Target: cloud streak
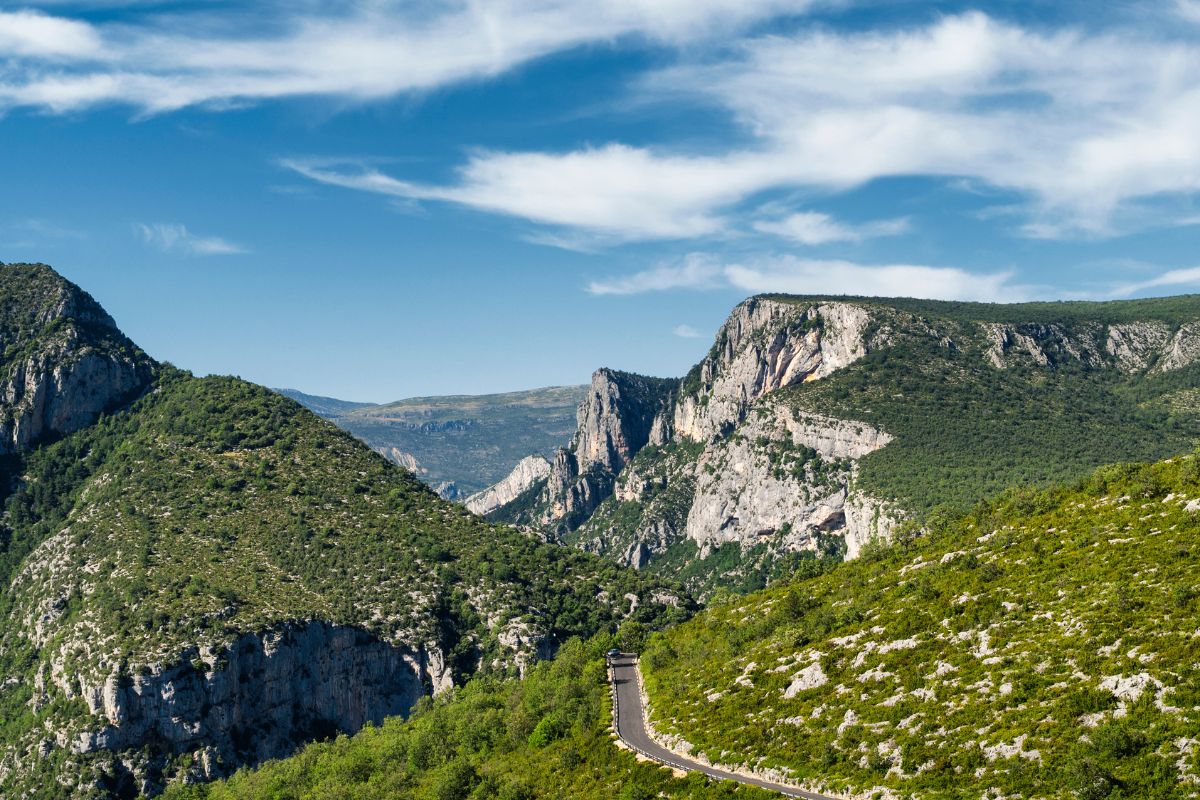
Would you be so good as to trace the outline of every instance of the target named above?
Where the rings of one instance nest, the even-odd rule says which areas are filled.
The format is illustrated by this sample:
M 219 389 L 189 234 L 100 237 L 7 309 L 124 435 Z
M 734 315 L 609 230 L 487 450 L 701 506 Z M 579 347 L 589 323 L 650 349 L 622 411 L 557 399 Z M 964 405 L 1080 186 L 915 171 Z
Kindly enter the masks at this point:
M 139 224 L 135 226 L 135 231 L 146 244 L 167 253 L 175 253 L 202 256 L 231 255 L 248 253 L 247 248 L 216 236 L 200 236 L 192 233 L 182 224 Z
M 827 214 L 816 212 L 799 212 L 775 220 L 760 220 L 752 224 L 755 230 L 807 245 L 815 246 L 833 243 L 857 243 L 870 238 L 901 235 L 911 229 L 908 218 L 881 220 L 853 226 L 839 221 Z
M 423 3 L 375 2 L 327 5 L 337 11 L 321 11 L 320 4 L 264 4 L 264 8 L 222 14 L 199 11 L 169 14 L 147 11 L 123 23 L 92 23 L 31 11 L 0 14 L 0 51 L 15 58 L 0 63 L 0 108 L 27 106 L 62 112 L 107 103 L 124 103 L 153 114 L 196 105 L 224 106 L 232 103 L 311 95 L 366 100 L 431 89 L 466 80 L 494 76 L 539 57 L 589 43 L 639 36 L 669 44 L 680 44 L 718 32 L 722 34 L 776 14 L 802 12 L 811 0 L 596 0 L 584 14 L 571 0 L 493 0 L 465 3 L 441 0 Z
M 750 294 L 773 293 L 899 297 L 997 302 L 1019 302 L 1035 297 L 1036 288 L 1015 283 L 1013 272 L 976 273 L 958 268 L 902 264 L 869 265 L 842 260 L 805 259 L 790 255 L 762 256 L 747 260 L 724 262 L 711 254 L 690 254 L 677 265 L 663 264 L 642 272 L 589 284 L 588 290 L 594 294 L 626 295 L 669 290 L 735 289 Z
M 748 142 L 734 149 L 686 155 L 664 146 L 634 147 L 616 142 L 561 152 L 480 152 L 471 156 L 452 183 L 421 186 L 377 173 L 361 174 L 336 170 L 309 175 L 324 182 L 422 200 L 441 200 L 550 226 L 575 229 L 624 241 L 727 235 L 737 224 L 739 205 L 761 193 L 783 188 L 837 193 L 881 178 L 915 175 L 972 181 L 1027 197 L 1020 233 L 1041 238 L 1109 236 L 1121 229 L 1116 219 L 1142 202 L 1200 191 L 1200 45 L 1185 37 L 1163 39 L 1133 31 L 1100 33 L 1071 29 L 1033 31 L 974 11 L 915 28 L 841 33 L 808 30 L 736 41 L 729 55 L 663 70 L 643 82 L 648 97 L 684 98 L 722 107 L 746 130 Z M 849 231 L 829 219 L 799 214 L 786 219 L 758 221 L 756 229 L 807 244 L 847 241 L 894 233 L 888 229 Z

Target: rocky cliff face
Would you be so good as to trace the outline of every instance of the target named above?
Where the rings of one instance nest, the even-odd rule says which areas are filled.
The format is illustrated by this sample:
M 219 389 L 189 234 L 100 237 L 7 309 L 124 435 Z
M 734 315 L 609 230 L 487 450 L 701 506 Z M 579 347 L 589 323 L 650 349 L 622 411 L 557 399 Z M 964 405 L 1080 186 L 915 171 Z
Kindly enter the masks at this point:
M 631 406 L 630 397 L 651 394 L 628 391 L 608 369 L 599 371 L 579 416 L 579 427 L 571 449 L 560 452 L 549 477 L 540 521 L 562 541 L 639 568 L 667 555 L 669 564 L 707 556 L 726 545 L 736 544 L 743 552 L 825 550 L 833 543 L 851 559 L 872 539 L 888 539 L 906 512 L 865 492 L 859 482 L 859 461 L 889 444 L 895 432 L 850 417 L 823 415 L 821 405 L 776 398 L 817 397 L 826 378 L 855 367 L 880 375 L 889 361 L 921 376 L 928 360 L 952 364 L 962 380 L 985 387 L 1012 368 L 1014 385 L 1033 369 L 1082 376 L 1103 370 L 1132 381 L 1191 366 L 1200 358 L 1200 307 L 1194 302 L 1134 305 L 996 306 L 928 302 L 779 297 L 753 297 L 736 307 L 718 333 L 709 354 L 682 380 L 655 393 L 657 403 Z M 904 405 L 905 395 L 884 385 L 842 387 L 890 406 Z
M 857 460 L 890 442 L 891 436 L 867 424 L 795 412 L 786 407 L 768 406 L 750 415 L 733 436 L 707 447 L 700 459 L 694 498 L 688 514 L 685 535 L 697 543 L 701 558 L 723 543 L 736 542 L 745 549 L 761 543 L 781 552 L 819 549 L 821 536 L 838 536 L 859 544 L 887 531 L 890 526 L 868 525 L 864 514 L 847 513 L 847 502 L 854 493 L 853 480 Z
M 539 456 L 530 456 L 521 460 L 503 480 L 483 491 L 470 496 L 464 500 L 464 505 L 474 513 L 484 516 L 514 501 L 541 481 L 545 481 L 551 474 L 551 465 L 547 460 Z
M 133 783 L 140 794 L 154 794 L 162 788 L 153 777 L 170 757 L 185 753 L 194 755 L 188 776 L 203 780 L 229 775 L 237 766 L 289 755 L 300 743 L 342 732 L 355 732 L 369 722 L 378 723 L 388 716 L 404 715 L 420 697 L 451 682 L 440 652 L 392 645 L 361 629 L 314 621 L 286 624 L 272 630 L 245 634 L 221 648 L 201 648 L 168 665 L 157 665 L 132 676 L 113 671 L 102 684 L 77 686 L 64 672 L 59 677 L 66 696 L 81 696 L 99 727 L 87 726 L 73 735 L 59 730 L 57 745 L 77 754 L 111 751 L 140 750 L 116 781 Z
M 804 305 L 754 297 L 738 306 L 718 332 L 716 346 L 686 380 L 681 399 L 674 409 L 673 433 L 699 442 L 733 429 L 757 399 L 781 387 L 822 378 L 860 358 L 866 351 L 865 330 L 870 317 L 867 309 L 846 303 L 826 302 Z
M 560 448 L 547 468 L 537 467 L 536 480 L 546 479 L 545 487 L 537 503 L 536 524 L 555 537 L 574 529 L 611 493 L 614 478 L 653 437 L 663 437 L 663 419 L 669 415 L 677 382 L 601 368 L 594 373 L 588 392 L 578 408 L 576 433 L 569 448 Z M 512 494 L 513 487 L 523 483 L 526 491 L 531 484 L 531 473 L 504 486 L 508 478 L 479 494 L 495 499 L 510 495 L 509 504 L 522 493 Z
M 597 468 L 614 474 L 620 471 L 650 439 L 656 419 L 669 408 L 675 382 L 605 369 L 594 372 L 589 393 L 579 408 L 578 425 L 573 448 L 579 467 L 582 471 Z
M 87 294 L 43 265 L 0 265 L 0 347 L 5 355 L 0 368 L 0 454 L 23 450 L 43 438 L 76 431 L 145 390 L 152 380 L 154 363 L 119 331 L 111 317 Z

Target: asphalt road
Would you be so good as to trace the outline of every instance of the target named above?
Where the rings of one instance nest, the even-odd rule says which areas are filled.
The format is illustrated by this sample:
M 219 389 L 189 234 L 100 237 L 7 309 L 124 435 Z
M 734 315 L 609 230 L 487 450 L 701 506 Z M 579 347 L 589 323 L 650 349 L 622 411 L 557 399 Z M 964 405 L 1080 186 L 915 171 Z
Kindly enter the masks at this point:
M 715 778 L 733 781 L 777 792 L 786 796 L 808 800 L 838 800 L 827 796 L 803 791 L 767 781 L 728 772 L 705 765 L 671 752 L 657 744 L 647 734 L 645 724 L 645 713 L 638 688 L 636 657 L 624 654 L 610 659 L 617 714 L 617 732 L 620 739 L 632 749 L 654 760 L 677 769 L 699 772 Z

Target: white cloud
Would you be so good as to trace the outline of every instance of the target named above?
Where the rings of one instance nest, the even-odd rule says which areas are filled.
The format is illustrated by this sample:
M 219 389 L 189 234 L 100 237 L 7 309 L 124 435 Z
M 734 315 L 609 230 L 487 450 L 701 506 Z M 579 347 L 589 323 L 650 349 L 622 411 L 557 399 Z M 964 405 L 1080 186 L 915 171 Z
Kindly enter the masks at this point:
M 1200 287 L 1200 267 L 1192 267 L 1169 270 L 1146 280 L 1118 285 L 1109 294 L 1114 297 L 1124 297 L 1150 289 L 1189 287 Z
M 674 289 L 704 289 L 715 288 L 721 285 L 723 276 L 720 262 L 712 256 L 697 253 L 686 256 L 678 264 L 661 264 L 651 269 L 620 278 L 591 282 L 586 289 L 589 293 L 601 295 L 626 295 Z
M 230 255 L 248 253 L 247 249 L 242 246 L 214 236 L 199 236 L 192 233 L 183 224 L 136 224 L 135 230 L 146 244 L 153 246 L 165 252 L 173 252 L 194 255 Z
M 1113 220 L 1139 201 L 1200 191 L 1200 46 L 1188 38 L 1160 38 L 1130 30 L 1101 33 L 1070 29 L 1034 31 L 972 12 L 911 29 L 841 33 L 804 29 L 792 35 L 773 35 L 734 42 L 731 56 L 665 70 L 645 81 L 645 93 L 703 100 L 726 108 L 751 136 L 749 144 L 722 152 L 683 154 L 666 147 L 631 147 L 616 143 L 564 152 L 476 152 L 462 168 L 457 180 L 442 186 L 416 185 L 385 176 L 328 171 L 312 177 L 343 185 L 419 199 L 440 199 L 553 226 L 583 230 L 623 241 L 727 235 L 738 204 L 764 191 L 787 188 L 837 192 L 886 176 L 926 175 L 1013 191 L 1025 196 L 1023 233 L 1035 237 L 1104 236 L 1119 230 Z M 853 241 L 856 236 L 813 217 L 760 222 L 757 229 L 806 241 Z
M 616 144 L 560 154 L 540 153 L 476 153 L 460 170 L 457 184 L 444 186 L 422 185 L 396 179 L 374 169 L 353 165 L 313 164 L 300 159 L 284 160 L 283 165 L 305 176 L 327 184 L 405 198 L 450 202 L 485 211 L 519 217 L 543 224 L 576 228 L 617 240 L 688 238 L 719 233 L 726 224 L 715 211 L 767 183 L 773 170 L 770 160 L 754 156 L 729 159 L 662 155 L 643 149 Z
M 6 58 L 21 57 L 93 57 L 100 51 L 100 39 L 91 26 L 85 23 L 31 11 L 0 12 L 0 51 Z
M 910 225 L 907 218 L 901 218 L 875 221 L 856 226 L 846 225 L 827 214 L 816 212 L 798 212 L 779 219 L 756 221 L 753 225 L 755 230 L 795 241 L 807 245 L 820 245 L 838 242 L 860 242 L 868 238 L 899 235 L 909 231 Z
M 993 302 L 1015 302 L 1031 299 L 1031 288 L 1012 284 L 1013 272 L 973 273 L 957 268 L 902 264 L 866 265 L 837 260 L 813 260 L 784 256 L 727 266 L 724 273 L 729 285 L 750 293 L 778 292 L 796 294 L 888 296 L 949 300 L 975 300 Z
M 430 89 L 463 80 L 492 76 L 539 57 L 584 44 L 640 35 L 672 45 L 730 31 L 778 13 L 803 11 L 811 0 L 598 0 L 589 4 L 585 14 L 573 0 L 433 0 L 417 4 L 379 0 L 350 4 L 267 4 L 234 10 L 169 14 L 149 10 L 118 23 L 89 23 L 30 11 L 0 16 L 0 52 L 16 58 L 0 63 L 0 106 L 33 106 L 61 112 L 107 102 L 126 103 L 154 113 L 200 104 L 216 105 L 302 95 L 323 95 L 362 100 Z M 41 60 L 56 57 L 56 69 L 47 70 Z
M 692 254 L 677 266 L 663 265 L 627 276 L 591 284 L 589 291 L 601 294 L 631 294 L 672 289 L 698 289 L 731 288 L 752 294 L 780 292 L 793 294 L 904 297 L 950 300 L 973 300 L 995 302 L 1017 302 L 1030 299 L 1036 294 L 1035 287 L 1013 284 L 1013 272 L 974 273 L 960 268 L 901 264 L 867 265 L 841 260 L 800 259 L 794 256 L 766 256 L 725 264 L 712 255 Z
M 677 336 L 683 338 L 699 338 L 703 335 L 698 330 L 691 326 L 686 324 L 680 324 L 674 328 L 673 333 Z

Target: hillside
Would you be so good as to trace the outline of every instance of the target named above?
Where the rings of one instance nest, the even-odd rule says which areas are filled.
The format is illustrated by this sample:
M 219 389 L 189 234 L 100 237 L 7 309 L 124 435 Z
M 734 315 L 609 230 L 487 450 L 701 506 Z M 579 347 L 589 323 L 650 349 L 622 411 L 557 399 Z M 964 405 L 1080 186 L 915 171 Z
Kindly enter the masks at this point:
M 490 525 L 449 503 L 339 429 L 272 391 L 232 378 L 196 378 L 167 366 L 157 367 L 151 389 L 130 405 L 56 441 L 11 455 L 0 555 L 0 795 L 17 797 L 123 797 L 158 792 L 169 780 L 219 778 L 241 765 L 288 754 L 299 744 L 407 712 L 421 697 L 446 690 L 475 672 L 518 673 L 571 637 L 590 635 L 631 617 L 656 625 L 688 614 L 687 600 L 616 565 Z
M 240 773 L 228 781 L 193 787 L 174 787 L 165 800 L 265 800 L 282 797 L 335 797 L 350 800 L 400 800 L 432 798 L 623 800 L 744 798 L 748 800 L 769 800 L 777 795 L 730 784 L 715 784 L 695 775 L 681 778 L 615 747 L 609 735 L 610 701 L 603 654 L 612 639 L 603 636 L 588 642 L 569 642 L 554 661 L 539 664 L 521 682 L 477 679 L 429 704 L 420 706 L 410 721 L 393 719 L 348 738 L 310 746 L 297 756 Z
M 887 299 L 754 297 L 735 308 L 706 357 L 681 380 L 663 381 L 606 370 L 597 371 L 571 444 L 557 453 L 547 481 L 488 517 L 533 526 L 553 538 L 643 569 L 685 579 L 701 595 L 721 585 L 751 590 L 797 567 L 820 571 L 824 561 L 853 557 L 873 538 L 886 538 L 905 520 L 923 520 L 939 509 L 961 510 L 1007 486 L 1070 480 L 1113 460 L 1155 460 L 1190 450 L 1200 439 L 1200 296 L 1100 303 L 1044 303 L 1001 305 Z
M 1152 465 L 1106 467 L 1071 488 L 1013 491 L 963 517 L 943 521 L 927 536 L 903 539 L 816 578 L 742 597 L 727 596 L 691 621 L 649 640 L 642 661 L 652 713 L 661 734 L 713 761 L 780 771 L 803 783 L 843 792 L 888 787 L 902 797 L 1185 798 L 1200 793 L 1200 637 L 1200 553 L 1200 461 L 1191 455 Z
M 330 398 L 315 397 L 290 390 L 278 390 L 351 433 L 394 462 L 413 470 L 416 475 L 449 499 L 460 499 L 500 481 L 523 458 L 531 455 L 552 456 L 555 448 L 570 437 L 575 426 L 577 406 L 584 397 L 586 386 L 566 386 L 497 394 L 421 397 L 379 405 L 351 403 Z

